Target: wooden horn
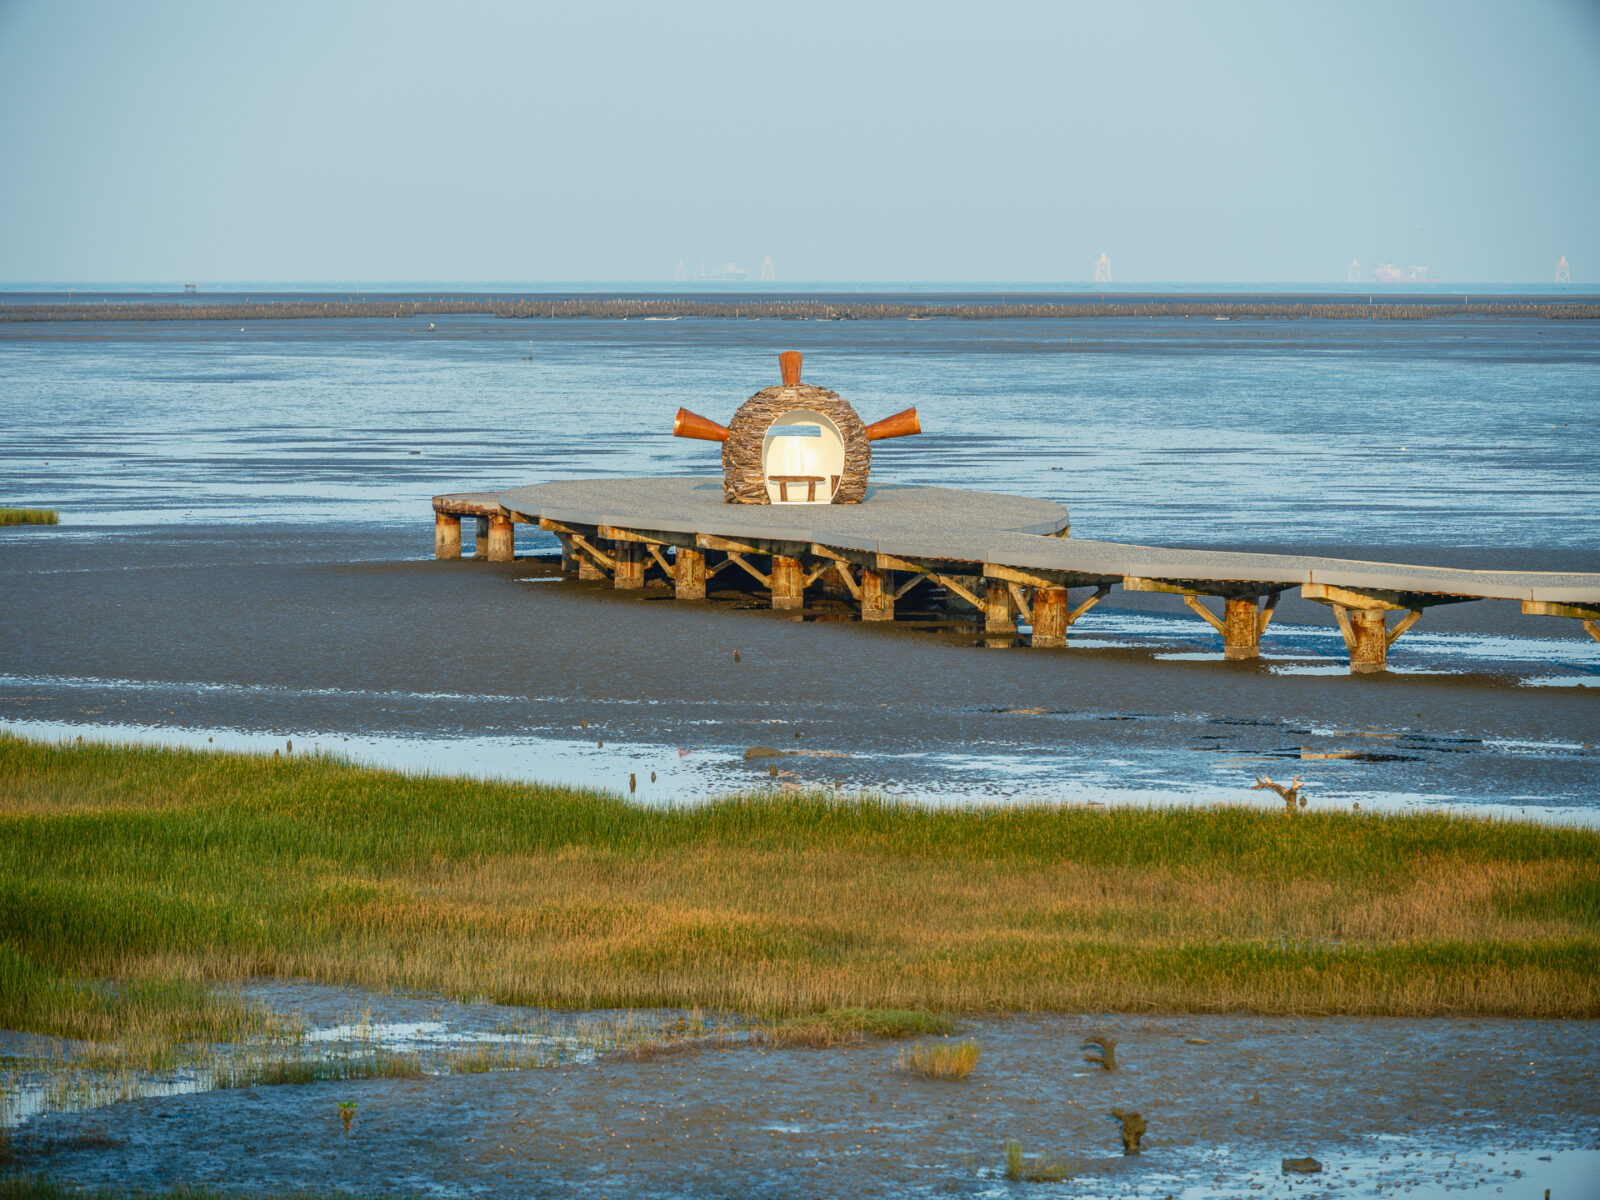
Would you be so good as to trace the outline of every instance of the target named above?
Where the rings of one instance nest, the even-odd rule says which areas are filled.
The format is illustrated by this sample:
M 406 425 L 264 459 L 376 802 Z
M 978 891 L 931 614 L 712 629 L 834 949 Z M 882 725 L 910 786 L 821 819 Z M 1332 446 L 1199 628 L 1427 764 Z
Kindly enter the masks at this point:
M 726 441 L 730 436 L 730 429 L 708 418 L 699 415 L 681 406 L 675 417 L 672 436 L 720 442 Z
M 884 439 L 918 434 L 922 432 L 916 408 L 912 407 L 865 426 L 865 437 L 869 442 Z
M 802 355 L 799 351 L 786 351 L 779 354 L 779 360 L 782 384 L 786 386 L 799 384 L 801 375 Z

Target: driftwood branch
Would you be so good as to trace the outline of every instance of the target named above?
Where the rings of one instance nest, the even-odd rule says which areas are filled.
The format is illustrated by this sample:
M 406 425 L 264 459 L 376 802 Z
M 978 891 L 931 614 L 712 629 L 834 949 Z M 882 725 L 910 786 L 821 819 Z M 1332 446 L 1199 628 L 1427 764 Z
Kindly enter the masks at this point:
M 1301 776 L 1297 774 L 1288 785 L 1276 783 L 1266 776 L 1256 776 L 1256 782 L 1250 790 L 1268 789 L 1277 793 L 1284 801 L 1290 814 L 1307 806 L 1307 799 L 1303 793 L 1304 788 L 1301 782 Z

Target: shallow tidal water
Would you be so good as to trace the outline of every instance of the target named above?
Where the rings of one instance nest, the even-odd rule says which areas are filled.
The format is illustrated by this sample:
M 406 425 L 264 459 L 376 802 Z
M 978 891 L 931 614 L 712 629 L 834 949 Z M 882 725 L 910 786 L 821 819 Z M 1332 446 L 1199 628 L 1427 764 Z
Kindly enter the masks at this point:
M 1460 1194 L 1583 1200 L 1600 1195 L 1600 1093 L 1593 1087 L 1600 1035 L 1595 1022 L 1096 1015 L 969 1018 L 955 1035 L 981 1044 L 979 1066 L 967 1081 L 938 1083 L 902 1070 L 900 1044 L 882 1041 L 828 1050 L 766 1048 L 737 1039 L 699 1040 L 644 1058 L 575 1054 L 554 1066 L 180 1093 L 37 1117 L 13 1133 L 15 1163 L 70 1183 L 158 1188 L 180 1182 L 237 1189 L 306 1184 L 341 1190 L 445 1196 L 651 1196 L 1052 1195 L 1213 1199 L 1246 1195 L 1439 1197 Z M 403 1049 L 448 1043 L 475 1045 L 547 1015 L 516 1009 L 280 983 L 248 988 L 252 1000 L 303 1016 L 311 1042 L 347 1039 L 357 1012 L 365 1035 Z M 1015 1183 L 1004 1178 L 1004 1143 L 1018 1140 L 1030 1165 L 1064 1164 L 1067 1184 Z M 1123 1156 L 1113 1109 L 1138 1111 L 1148 1124 L 1141 1155 Z M 1091 1034 L 1118 1038 L 1114 1073 L 1087 1064 L 1079 1045 Z M 1322 1166 L 1317 1174 L 1286 1174 L 1282 1160 L 1310 1156 Z M 347 1139 L 337 1107 L 357 1105 Z

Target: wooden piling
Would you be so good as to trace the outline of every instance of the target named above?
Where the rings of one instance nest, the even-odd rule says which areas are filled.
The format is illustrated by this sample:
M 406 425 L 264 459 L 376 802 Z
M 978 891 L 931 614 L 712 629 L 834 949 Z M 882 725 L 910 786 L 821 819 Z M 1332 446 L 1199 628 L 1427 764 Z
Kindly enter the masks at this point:
M 1032 646 L 1040 648 L 1065 646 L 1069 614 L 1069 594 L 1066 588 L 1035 587 L 1032 608 Z
M 1381 608 L 1349 610 L 1336 608 L 1336 613 L 1345 617 L 1339 621 L 1350 653 L 1350 672 L 1355 673 L 1373 673 L 1386 671 L 1386 656 L 1389 639 L 1386 624 L 1387 611 Z
M 561 570 L 563 574 L 573 574 L 579 570 L 581 554 L 576 550 L 570 535 L 563 532 L 555 532 L 561 548 Z
M 1224 601 L 1224 614 L 1222 631 L 1224 643 L 1224 657 L 1228 660 L 1249 660 L 1259 658 L 1260 650 L 1261 621 L 1257 598 L 1253 596 L 1243 597 L 1228 596 Z
M 459 516 L 436 511 L 436 528 L 435 555 L 436 559 L 459 559 L 461 555 L 461 522 Z
M 501 515 L 488 517 L 487 550 L 487 560 L 494 562 L 509 562 L 514 560 L 514 525 L 509 517 Z
M 706 595 L 706 566 L 704 552 L 680 546 L 676 549 L 674 563 L 674 581 L 676 598 L 680 600 L 703 600 Z
M 992 579 L 987 581 L 984 595 L 985 635 L 989 645 L 1009 645 L 1016 635 L 1016 628 L 1011 591 L 1006 581 Z
M 489 518 L 485 516 L 477 516 L 475 522 L 474 559 L 487 559 L 489 555 L 488 539 L 489 527 Z
M 626 541 L 612 542 L 612 555 L 614 560 L 613 583 L 615 588 L 625 590 L 635 590 L 644 587 L 645 559 L 644 547 L 640 542 Z
M 771 600 L 773 609 L 788 610 L 801 609 L 804 605 L 804 570 L 801 561 L 797 558 L 773 554 L 771 558 Z
M 895 584 L 893 571 L 864 566 L 861 570 L 860 594 L 862 621 L 890 621 L 894 620 Z

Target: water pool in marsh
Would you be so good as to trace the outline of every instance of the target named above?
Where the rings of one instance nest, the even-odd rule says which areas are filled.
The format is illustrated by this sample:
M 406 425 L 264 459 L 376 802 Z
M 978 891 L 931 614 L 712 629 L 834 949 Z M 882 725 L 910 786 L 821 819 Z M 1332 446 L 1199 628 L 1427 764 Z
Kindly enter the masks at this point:
M 1600 1033 L 1594 1022 L 1105 1015 L 966 1018 L 955 1036 L 978 1041 L 982 1055 L 970 1079 L 950 1084 L 906 1073 L 900 1043 L 874 1040 L 826 1051 L 702 1039 L 671 1054 L 577 1058 L 545 1066 L 246 1087 L 126 1100 L 112 1107 L 39 1115 L 11 1133 L 15 1166 L 73 1184 L 160 1188 L 179 1182 L 241 1190 L 311 1186 L 436 1196 L 473 1195 L 1056 1195 L 1060 1185 L 1014 1184 L 1003 1177 L 1006 1141 L 1018 1140 L 1029 1163 L 1065 1165 L 1072 1195 L 1222 1198 L 1256 1192 L 1302 1196 L 1480 1194 L 1524 1199 L 1592 1197 L 1600 1159 L 1600 1102 L 1592 1085 Z M 359 1011 L 372 1028 L 441 1025 L 462 1032 L 549 1025 L 559 1014 L 277 983 L 252 993 L 304 1012 L 311 1028 L 327 1028 Z M 1140 1156 L 1124 1157 L 1111 1109 L 1137 1110 L 1149 1124 Z M 1095 1033 L 1117 1037 L 1117 1072 L 1086 1064 L 1080 1044 Z M 1316 1175 L 1285 1175 L 1281 1160 L 1310 1156 L 1322 1166 Z M 348 1139 L 338 1110 L 356 1105 Z

